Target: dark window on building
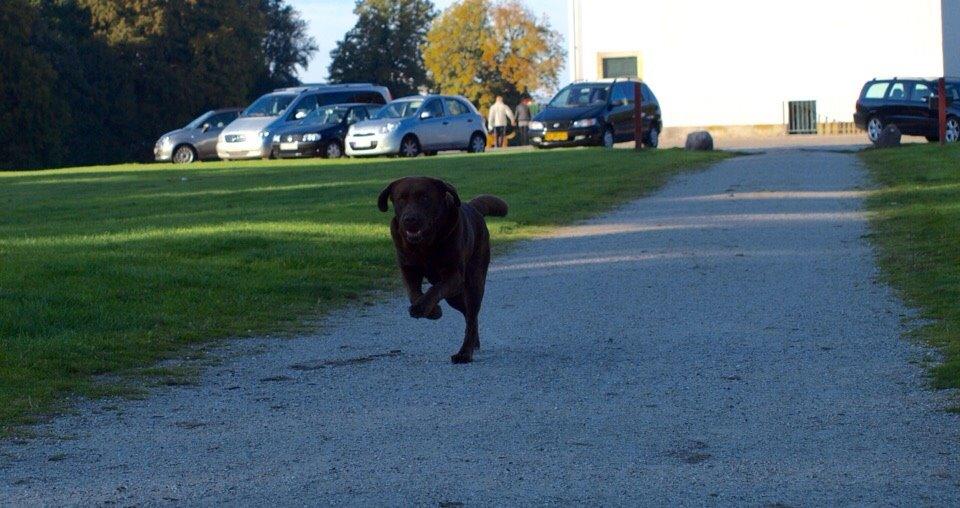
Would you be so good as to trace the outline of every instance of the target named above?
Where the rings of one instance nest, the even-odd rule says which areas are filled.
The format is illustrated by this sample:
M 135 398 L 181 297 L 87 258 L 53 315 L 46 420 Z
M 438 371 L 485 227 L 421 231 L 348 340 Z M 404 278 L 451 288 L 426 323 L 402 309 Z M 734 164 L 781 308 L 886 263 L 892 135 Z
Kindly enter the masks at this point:
M 638 66 L 637 57 L 609 57 L 602 59 L 602 64 L 603 78 L 632 77 L 638 77 Z

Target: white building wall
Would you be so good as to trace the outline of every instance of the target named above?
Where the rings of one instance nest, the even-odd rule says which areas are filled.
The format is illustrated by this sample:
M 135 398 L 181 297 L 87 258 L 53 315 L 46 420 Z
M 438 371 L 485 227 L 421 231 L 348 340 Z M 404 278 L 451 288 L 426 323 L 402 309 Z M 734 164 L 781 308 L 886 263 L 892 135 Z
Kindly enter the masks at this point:
M 598 79 L 598 55 L 602 53 L 641 53 L 642 78 L 651 85 L 660 100 L 666 126 L 783 124 L 783 102 L 791 100 L 817 100 L 820 119 L 851 121 L 856 99 L 864 82 L 874 77 L 943 75 L 944 59 L 940 0 L 581 0 L 581 66 L 584 79 Z M 574 58 L 574 33 L 570 33 L 569 58 Z M 572 17 L 575 0 L 570 0 L 568 5 Z M 945 2 L 960 5 L 960 0 L 941 0 Z
M 956 78 L 960 77 L 960 0 L 942 0 L 943 36 L 944 69 L 945 75 Z

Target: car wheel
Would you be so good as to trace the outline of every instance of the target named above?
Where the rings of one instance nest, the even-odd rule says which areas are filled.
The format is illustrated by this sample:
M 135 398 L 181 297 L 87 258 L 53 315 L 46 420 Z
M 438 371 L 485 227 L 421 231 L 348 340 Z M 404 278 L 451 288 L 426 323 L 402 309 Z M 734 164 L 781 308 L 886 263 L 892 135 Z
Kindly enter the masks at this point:
M 867 124 L 867 132 L 869 140 L 873 143 L 877 143 L 883 130 L 884 126 L 882 122 L 879 117 L 871 117 Z
M 334 141 L 327 144 L 324 149 L 323 154 L 324 157 L 330 159 L 335 159 L 339 158 L 343 156 L 343 151 L 339 143 Z
M 196 153 L 193 148 L 188 145 L 180 145 L 175 150 L 172 159 L 174 163 L 181 164 L 185 164 L 192 163 L 196 158 Z
M 467 151 L 471 153 L 481 153 L 485 151 L 486 145 L 486 140 L 484 136 L 478 133 L 474 133 L 470 140 Z
M 646 147 L 657 149 L 659 142 L 659 131 L 657 127 L 652 127 L 648 132 L 645 143 Z
M 950 117 L 947 119 L 946 130 L 946 134 L 945 139 L 947 143 L 954 143 L 960 140 L 960 118 L 956 117 Z
M 604 130 L 601 141 L 602 146 L 606 148 L 613 148 L 615 140 L 613 131 L 609 127 Z
M 417 139 L 412 136 L 408 136 L 402 140 L 400 148 L 400 155 L 404 157 L 415 157 L 419 156 L 421 152 L 421 148 L 419 143 Z

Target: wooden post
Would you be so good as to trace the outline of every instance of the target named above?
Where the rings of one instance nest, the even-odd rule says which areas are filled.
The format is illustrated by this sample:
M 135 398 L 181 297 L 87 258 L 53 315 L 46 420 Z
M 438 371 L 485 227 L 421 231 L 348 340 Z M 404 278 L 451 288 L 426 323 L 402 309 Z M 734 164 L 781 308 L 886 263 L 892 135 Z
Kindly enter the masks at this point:
M 635 123 L 634 127 L 635 143 L 635 150 L 640 151 L 643 147 L 643 139 L 642 90 L 640 82 L 634 82 L 634 94 L 635 98 L 634 105 L 634 117 Z
M 941 145 L 945 145 L 946 141 L 947 106 L 946 87 L 945 78 L 941 77 L 938 81 L 938 114 L 939 140 Z

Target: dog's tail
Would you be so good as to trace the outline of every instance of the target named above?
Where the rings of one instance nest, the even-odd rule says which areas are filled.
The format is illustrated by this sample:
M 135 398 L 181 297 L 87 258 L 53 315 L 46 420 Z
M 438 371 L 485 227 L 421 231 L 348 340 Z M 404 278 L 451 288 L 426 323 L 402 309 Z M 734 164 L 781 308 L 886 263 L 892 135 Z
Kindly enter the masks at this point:
M 508 212 L 508 206 L 506 202 L 499 198 L 491 195 L 482 195 L 474 198 L 468 203 L 472 206 L 484 216 L 505 217 Z

